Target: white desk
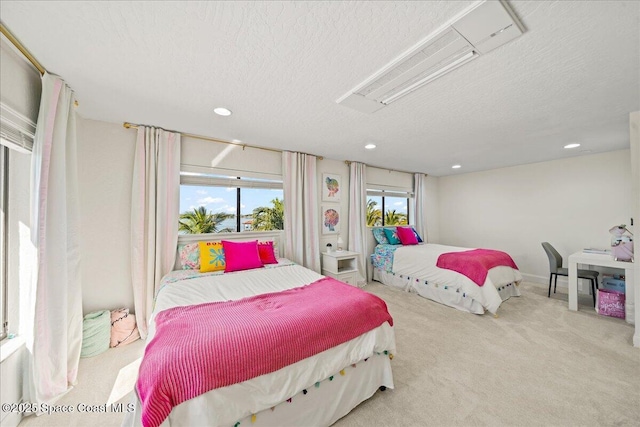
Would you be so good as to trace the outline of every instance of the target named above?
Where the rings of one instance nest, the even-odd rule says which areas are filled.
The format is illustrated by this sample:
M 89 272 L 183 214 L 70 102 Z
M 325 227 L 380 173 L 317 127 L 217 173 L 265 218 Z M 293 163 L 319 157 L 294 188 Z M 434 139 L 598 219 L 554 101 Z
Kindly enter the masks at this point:
M 626 290 L 625 301 L 625 318 L 628 323 L 635 324 L 635 309 L 634 296 L 637 289 L 635 289 L 636 285 L 634 278 L 634 263 L 628 262 L 617 261 L 609 254 L 600 254 L 584 253 L 580 251 L 569 256 L 568 279 L 568 302 L 570 310 L 577 311 L 578 307 L 577 301 L 578 291 L 577 265 L 582 264 L 615 268 L 624 269 L 625 273 Z

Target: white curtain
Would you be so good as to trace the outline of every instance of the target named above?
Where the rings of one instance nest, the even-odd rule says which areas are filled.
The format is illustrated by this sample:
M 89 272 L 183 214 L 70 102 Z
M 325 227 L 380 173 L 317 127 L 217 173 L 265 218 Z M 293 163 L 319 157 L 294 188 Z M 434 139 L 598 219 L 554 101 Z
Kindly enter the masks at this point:
M 366 208 L 367 204 L 366 183 L 366 164 L 355 162 L 350 162 L 350 169 L 349 208 L 349 230 L 348 235 L 349 243 L 348 250 L 360 253 L 357 259 L 359 275 L 358 279 L 359 285 L 365 283 L 370 279 L 366 261 L 367 253 L 367 239 Z
M 295 262 L 320 273 L 319 228 L 318 193 L 315 156 L 300 153 L 284 151 L 282 156 L 283 164 L 283 181 L 285 213 L 284 217 L 285 251 L 286 257 Z
M 30 288 L 20 294 L 26 298 L 20 309 L 26 312 L 21 314 L 21 331 L 24 335 L 28 352 L 24 396 L 26 402 L 51 404 L 68 391 L 76 381 L 82 342 L 82 305 L 80 267 L 77 158 L 76 153 L 76 133 L 75 98 L 73 91 L 59 77 L 45 73 L 42 79 L 42 93 L 31 161 L 31 239 L 36 249 L 36 268 Z
M 420 173 L 415 173 L 414 178 L 414 187 L 415 209 L 415 229 L 422 238 L 424 242 L 428 242 L 427 235 L 426 208 L 426 174 Z
M 146 338 L 148 331 L 148 322 L 153 306 L 153 300 L 161 279 L 166 274 L 173 270 L 176 254 L 178 231 L 180 176 L 180 147 L 181 135 L 156 128 L 139 126 L 137 136 L 132 189 L 131 222 L 131 257 L 132 279 L 136 320 L 141 337 Z

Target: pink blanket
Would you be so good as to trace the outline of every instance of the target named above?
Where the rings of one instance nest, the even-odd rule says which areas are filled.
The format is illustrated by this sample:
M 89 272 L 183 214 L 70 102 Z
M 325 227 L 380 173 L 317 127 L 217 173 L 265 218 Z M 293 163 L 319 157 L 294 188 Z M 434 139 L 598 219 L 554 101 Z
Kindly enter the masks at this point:
M 479 286 L 483 286 L 489 270 L 497 266 L 507 266 L 517 270 L 518 268 L 512 259 L 507 253 L 499 251 L 486 249 L 476 249 L 467 251 L 446 253 L 439 256 L 436 266 L 440 268 L 452 270 L 462 274 L 469 278 Z
M 281 292 L 253 296 L 236 301 L 218 302 L 173 308 L 160 312 L 156 318 L 156 334 L 146 348 L 136 387 L 142 408 L 142 423 L 145 427 L 161 425 L 174 406 L 213 389 L 226 386 L 269 373 L 348 341 L 387 322 L 393 324 L 384 301 L 373 295 L 331 278 L 324 278 L 309 285 Z

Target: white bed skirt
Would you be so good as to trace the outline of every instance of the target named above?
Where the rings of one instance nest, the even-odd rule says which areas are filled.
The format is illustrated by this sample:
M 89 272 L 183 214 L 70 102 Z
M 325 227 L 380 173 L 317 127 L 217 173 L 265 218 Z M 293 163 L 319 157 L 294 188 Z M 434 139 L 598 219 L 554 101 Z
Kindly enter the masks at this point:
M 373 267 L 373 279 L 388 286 L 398 288 L 407 292 L 416 293 L 423 297 L 459 310 L 476 314 L 484 314 L 485 311 L 481 304 L 477 301 L 451 287 L 439 286 L 426 286 L 423 281 L 415 281 L 417 279 L 402 277 Z M 508 284 L 497 288 L 498 293 L 503 302 L 513 296 L 521 296 L 518 284 Z
M 382 385 L 390 390 L 394 388 L 390 357 L 385 354 L 375 354 L 364 361 L 345 367 L 341 372 L 337 372 L 331 379 L 326 379 L 297 394 L 272 408 L 264 410 L 240 420 L 236 425 L 257 427 L 266 426 L 280 427 L 285 426 L 329 426 L 346 415 L 359 404 L 371 397 Z M 206 400 L 182 403 L 179 415 L 172 413 L 160 426 L 189 426 L 200 425 L 215 426 L 205 419 L 197 405 L 206 404 Z M 136 396 L 135 401 L 136 409 L 127 415 L 122 426 L 140 426 L 140 403 Z

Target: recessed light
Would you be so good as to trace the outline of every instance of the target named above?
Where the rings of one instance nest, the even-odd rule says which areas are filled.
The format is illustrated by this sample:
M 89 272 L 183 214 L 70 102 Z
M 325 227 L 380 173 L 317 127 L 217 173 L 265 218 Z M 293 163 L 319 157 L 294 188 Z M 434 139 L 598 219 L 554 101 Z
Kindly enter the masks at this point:
M 580 146 L 582 144 L 577 143 L 574 143 L 566 145 L 565 144 L 564 148 L 567 149 L 575 148 Z
M 365 149 L 371 150 L 376 148 L 376 145 L 371 143 L 366 145 L 365 144 Z
M 238 139 L 232 139 L 232 141 L 230 142 L 235 143 L 241 143 L 242 141 Z
M 453 164 L 452 169 L 457 169 L 461 168 L 461 165 L 457 164 L 455 165 L 454 166 Z
M 215 113 L 221 116 L 229 116 L 233 113 L 228 109 L 223 107 L 218 107 L 214 109 L 214 113 Z

